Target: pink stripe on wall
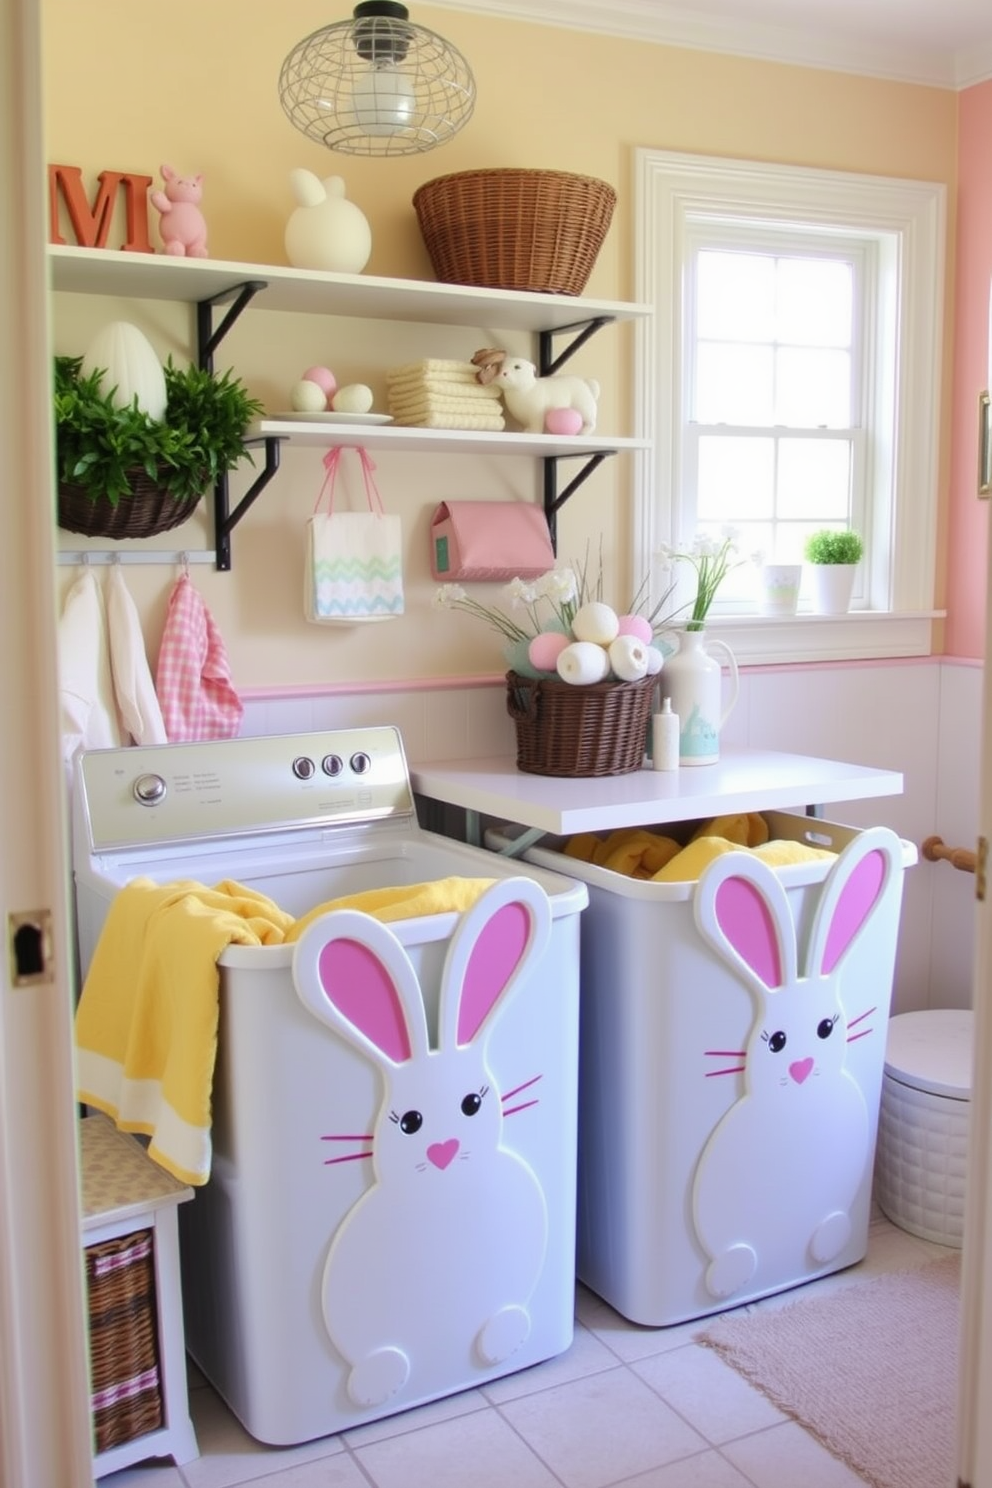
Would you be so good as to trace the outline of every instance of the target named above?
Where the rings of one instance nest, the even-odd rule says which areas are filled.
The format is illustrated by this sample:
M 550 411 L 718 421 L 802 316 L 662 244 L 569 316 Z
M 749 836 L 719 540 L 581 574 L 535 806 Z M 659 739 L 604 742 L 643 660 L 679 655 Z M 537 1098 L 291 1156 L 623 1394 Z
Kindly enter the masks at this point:
M 992 268 L 992 81 L 962 91 L 959 97 L 959 131 L 953 399 L 951 426 L 951 483 L 948 528 L 945 651 L 950 656 L 979 658 L 984 656 L 987 571 L 988 502 L 977 500 L 978 438 L 977 395 L 989 387 L 989 302 Z

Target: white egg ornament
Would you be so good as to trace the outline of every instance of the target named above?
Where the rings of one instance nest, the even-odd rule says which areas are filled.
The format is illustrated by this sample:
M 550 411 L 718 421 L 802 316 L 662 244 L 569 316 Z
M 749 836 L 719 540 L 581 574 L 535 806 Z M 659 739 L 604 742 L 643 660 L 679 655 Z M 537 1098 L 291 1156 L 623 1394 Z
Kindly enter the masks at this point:
M 305 413 L 315 413 L 325 411 L 327 406 L 326 396 L 322 388 L 315 382 L 306 379 L 302 379 L 293 385 L 290 396 L 291 406 L 294 411 Z
M 639 637 L 627 634 L 618 636 L 610 645 L 608 649 L 609 662 L 613 672 L 620 681 L 638 681 L 648 675 L 648 652 L 651 648 Z
M 605 648 L 592 642 L 575 641 L 565 647 L 558 656 L 556 667 L 559 677 L 571 685 L 584 685 L 597 683 L 606 679 L 610 670 L 609 656 Z
M 107 323 L 94 337 L 81 358 L 81 372 L 85 377 L 99 370 L 104 374 L 100 386 L 115 408 L 128 408 L 136 398 L 138 408 L 156 422 L 164 421 L 166 412 L 167 394 L 164 370 L 149 340 L 135 325 L 124 321 Z
M 577 610 L 572 622 L 572 633 L 578 642 L 590 642 L 607 647 L 619 634 L 619 621 L 616 612 L 608 605 L 599 601 L 592 601 L 582 606 Z
M 356 414 L 366 414 L 372 409 L 374 398 L 371 388 L 362 384 L 352 384 L 338 389 L 331 400 L 331 408 L 336 412 Z
M 662 670 L 665 658 L 664 653 L 660 647 L 653 644 L 649 644 L 646 649 L 647 663 L 647 674 L 653 676 L 658 675 Z

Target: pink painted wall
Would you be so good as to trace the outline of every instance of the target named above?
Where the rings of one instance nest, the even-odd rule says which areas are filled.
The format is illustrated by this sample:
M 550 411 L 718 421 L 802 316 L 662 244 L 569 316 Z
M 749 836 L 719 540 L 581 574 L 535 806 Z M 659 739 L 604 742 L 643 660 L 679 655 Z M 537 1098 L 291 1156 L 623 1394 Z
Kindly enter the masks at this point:
M 981 658 L 984 652 L 987 569 L 988 501 L 977 500 L 978 438 L 977 403 L 979 392 L 989 388 L 989 298 L 992 281 L 992 82 L 986 82 L 960 93 L 955 314 L 951 474 L 948 534 L 945 653 L 952 656 Z

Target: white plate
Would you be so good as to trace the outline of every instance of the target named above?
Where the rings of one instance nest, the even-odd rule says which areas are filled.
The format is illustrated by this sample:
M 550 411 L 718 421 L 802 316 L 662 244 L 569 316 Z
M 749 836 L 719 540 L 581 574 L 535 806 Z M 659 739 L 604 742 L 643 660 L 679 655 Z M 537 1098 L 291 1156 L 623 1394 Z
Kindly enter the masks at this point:
M 348 413 L 327 410 L 319 412 L 289 411 L 270 414 L 269 418 L 276 421 L 294 421 L 318 423 L 337 423 L 355 425 L 372 425 L 392 422 L 392 416 L 378 413 Z

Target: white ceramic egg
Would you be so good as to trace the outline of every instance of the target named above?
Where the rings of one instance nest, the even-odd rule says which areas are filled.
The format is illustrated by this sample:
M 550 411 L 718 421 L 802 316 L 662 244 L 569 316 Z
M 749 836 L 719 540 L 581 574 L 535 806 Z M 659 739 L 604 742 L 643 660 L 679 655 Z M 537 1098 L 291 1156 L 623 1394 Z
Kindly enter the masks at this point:
M 607 604 L 595 600 L 579 607 L 572 621 L 572 632 L 577 641 L 594 643 L 606 647 L 618 636 L 619 622 L 616 612 Z
M 648 675 L 648 645 L 636 635 L 618 635 L 608 648 L 608 653 L 610 665 L 616 677 L 623 681 L 637 681 Z
M 565 647 L 557 658 L 556 669 L 562 681 L 575 685 L 593 684 L 605 680 L 610 670 L 610 660 L 605 648 L 592 642 L 576 641 Z
M 372 391 L 368 386 L 361 384 L 351 384 L 337 389 L 331 401 L 331 407 L 336 412 L 363 414 L 371 411 L 374 399 Z
M 293 385 L 290 396 L 292 409 L 298 412 L 322 412 L 326 410 L 327 404 L 326 396 L 322 388 L 316 383 L 307 379 L 302 379 Z

